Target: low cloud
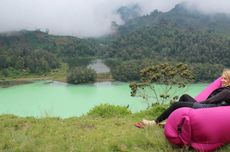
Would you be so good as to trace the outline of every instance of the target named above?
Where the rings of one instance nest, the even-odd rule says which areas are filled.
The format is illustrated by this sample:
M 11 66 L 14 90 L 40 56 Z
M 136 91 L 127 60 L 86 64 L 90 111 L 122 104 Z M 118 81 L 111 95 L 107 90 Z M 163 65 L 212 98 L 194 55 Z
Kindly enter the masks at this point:
M 182 0 L 112 0 L 0 0 L 0 32 L 15 31 L 24 29 L 28 30 L 32 30 L 39 29 L 43 31 L 49 29 L 50 34 L 64 35 L 68 35 L 80 37 L 95 37 L 100 36 L 111 33 L 111 22 L 114 21 L 121 24 L 122 22 L 121 17 L 115 12 L 119 7 L 132 4 L 139 4 L 143 11 L 143 15 L 151 12 L 156 9 L 163 11 L 167 11 L 173 8 L 177 4 L 184 1 Z M 187 7 L 195 7 L 199 10 L 205 13 L 212 13 L 216 12 L 221 13 L 230 13 L 230 1 L 224 0 L 213 1 L 203 0 L 202 1 L 196 0 L 184 0 L 193 3 Z

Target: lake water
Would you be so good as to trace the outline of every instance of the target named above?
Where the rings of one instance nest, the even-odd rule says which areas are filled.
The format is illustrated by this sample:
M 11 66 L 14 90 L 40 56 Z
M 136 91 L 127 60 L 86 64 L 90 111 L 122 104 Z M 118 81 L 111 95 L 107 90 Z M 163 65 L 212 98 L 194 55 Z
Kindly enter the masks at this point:
M 110 72 L 110 68 L 103 63 L 103 60 L 99 59 L 95 59 L 97 60 L 93 60 L 87 67 L 92 69 L 96 71 L 96 73 L 106 73 Z
M 146 103 L 142 102 L 143 100 L 140 98 L 130 96 L 130 91 L 128 83 L 115 82 L 103 82 L 91 84 L 83 85 L 70 85 L 65 83 L 49 81 L 40 81 L 32 83 L 14 86 L 6 88 L 0 88 L 0 114 L 14 114 L 20 116 L 36 116 L 34 117 L 52 116 L 65 118 L 75 116 L 80 116 L 87 113 L 91 108 L 102 103 L 106 103 L 116 105 L 122 105 L 126 106 L 129 105 L 129 109 L 134 112 L 136 112 L 146 108 Z M 194 96 L 200 92 L 207 84 L 192 84 L 186 89 L 186 93 Z

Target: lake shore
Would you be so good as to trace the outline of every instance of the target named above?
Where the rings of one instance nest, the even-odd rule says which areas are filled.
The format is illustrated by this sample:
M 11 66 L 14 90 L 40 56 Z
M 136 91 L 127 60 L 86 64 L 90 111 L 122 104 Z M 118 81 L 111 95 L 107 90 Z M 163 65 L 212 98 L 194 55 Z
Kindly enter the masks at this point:
M 5 87 L 17 85 L 31 83 L 35 81 L 42 81 L 46 80 L 62 82 L 67 83 L 66 77 L 63 73 L 61 74 L 49 74 L 46 76 L 35 76 L 27 77 L 11 78 L 4 78 L 0 79 L 0 87 Z M 111 73 L 98 73 L 97 75 L 96 82 L 113 81 L 115 80 L 112 77 Z
M 24 78 L 8 79 L 0 80 L 0 87 L 7 87 L 17 85 L 24 84 L 33 83 L 35 81 L 39 81 L 50 80 L 55 81 L 66 82 L 66 80 L 62 79 L 55 79 L 57 80 L 50 78 L 52 77 L 30 77 L 26 78 L 26 77 Z

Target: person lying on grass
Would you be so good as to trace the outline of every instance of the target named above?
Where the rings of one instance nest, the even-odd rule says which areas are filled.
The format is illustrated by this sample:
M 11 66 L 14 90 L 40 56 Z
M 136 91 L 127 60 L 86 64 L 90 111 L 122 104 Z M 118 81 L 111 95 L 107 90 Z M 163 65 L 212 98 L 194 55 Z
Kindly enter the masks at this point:
M 136 123 L 135 126 L 141 128 L 145 126 L 143 125 L 152 125 L 159 124 L 163 121 L 167 119 L 172 112 L 179 108 L 186 107 L 195 108 L 193 109 L 204 108 L 215 107 L 222 106 L 226 106 L 230 105 L 230 69 L 224 69 L 224 70 L 221 77 L 221 81 L 222 87 L 219 88 L 213 91 L 208 97 L 205 101 L 198 102 L 192 97 L 186 94 L 182 95 L 179 99 L 179 101 L 174 103 L 159 116 L 154 120 L 148 120 L 144 119 L 140 122 Z

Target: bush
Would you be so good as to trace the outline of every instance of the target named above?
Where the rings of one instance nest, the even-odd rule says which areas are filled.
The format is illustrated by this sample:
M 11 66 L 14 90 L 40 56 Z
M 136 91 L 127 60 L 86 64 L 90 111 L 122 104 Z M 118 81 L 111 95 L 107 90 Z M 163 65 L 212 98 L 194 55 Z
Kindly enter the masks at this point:
M 131 96 L 134 96 L 141 97 L 145 100 L 150 103 L 151 101 L 156 100 L 156 103 L 161 103 L 161 104 L 168 101 L 173 102 L 179 97 L 176 94 L 177 91 L 183 88 L 189 83 L 193 82 L 193 75 L 188 65 L 180 63 L 174 64 L 167 63 L 158 64 L 153 66 L 151 66 L 147 67 L 141 70 L 140 73 L 141 78 L 139 83 L 134 82 L 130 83 L 131 92 Z M 156 86 L 158 85 L 155 83 L 159 83 L 163 84 L 159 90 Z
M 131 114 L 131 110 L 130 112 L 127 107 L 122 106 L 118 106 L 106 104 L 101 104 L 97 106 L 96 106 L 90 110 L 87 114 L 87 115 L 100 117 L 105 118 L 118 117 L 125 116 Z
M 136 112 L 136 117 L 138 117 L 148 119 L 153 119 L 157 117 L 161 114 L 162 114 L 162 112 L 166 110 L 166 108 L 170 105 L 166 104 L 153 104 L 152 106 L 145 110 L 141 111 L 137 113 Z
M 96 74 L 95 70 L 83 67 L 77 67 L 73 69 L 68 72 L 67 81 L 69 83 L 75 84 L 86 83 L 91 82 L 95 82 L 96 78 Z

